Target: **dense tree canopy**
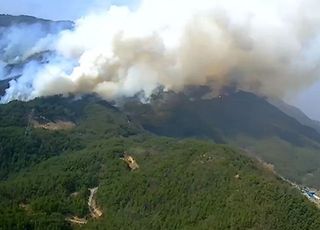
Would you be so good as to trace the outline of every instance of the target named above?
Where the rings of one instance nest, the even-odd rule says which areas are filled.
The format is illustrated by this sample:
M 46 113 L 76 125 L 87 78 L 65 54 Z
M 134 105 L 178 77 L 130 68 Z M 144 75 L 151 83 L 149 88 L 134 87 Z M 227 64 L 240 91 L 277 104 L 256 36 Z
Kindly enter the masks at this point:
M 320 211 L 296 190 L 256 162 L 242 155 L 240 151 L 224 145 L 218 145 L 207 141 L 191 140 L 181 140 L 150 135 L 128 117 L 107 103 L 91 97 L 78 101 L 57 97 L 46 99 L 39 99 L 29 103 L 15 102 L 0 107 L 1 120 L 0 135 L 1 180 L 0 185 L 0 229 L 76 229 L 80 226 L 70 224 L 65 218 L 75 216 L 88 219 L 88 223 L 80 229 L 282 229 L 320 229 Z M 49 121 L 66 120 L 76 123 L 76 127 L 69 130 L 48 130 L 31 127 L 28 120 L 31 113 L 35 120 L 44 115 Z M 89 195 L 88 189 L 98 186 L 97 203 L 104 215 L 97 220 L 90 217 L 87 203 Z M 138 170 L 130 171 L 120 157 L 125 152 L 134 157 L 140 166 Z

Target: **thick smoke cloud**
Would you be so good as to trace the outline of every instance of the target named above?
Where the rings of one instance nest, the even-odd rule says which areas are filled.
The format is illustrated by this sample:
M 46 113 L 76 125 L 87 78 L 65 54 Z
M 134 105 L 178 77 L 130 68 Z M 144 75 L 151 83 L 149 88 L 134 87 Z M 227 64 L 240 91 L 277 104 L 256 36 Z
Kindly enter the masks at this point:
M 55 50 L 50 44 L 55 41 L 59 32 L 67 28 L 72 28 L 72 22 L 50 22 L 39 20 L 40 22 L 17 23 L 17 24 L 12 23 L 5 26 L 0 27 L 0 80 L 17 78 L 23 75 L 30 75 L 27 77 L 32 78 L 34 72 L 30 72 L 30 66 L 33 66 L 33 71 L 37 71 L 43 63 L 47 62 L 51 57 L 47 54 Z M 1 15 L 3 19 L 5 16 Z M 23 91 L 22 94 L 26 94 Z
M 12 81 L 1 102 L 6 102 L 14 99 L 27 100 L 40 96 L 74 93 L 96 93 L 107 99 L 114 99 L 143 92 L 147 99 L 159 85 L 166 90 L 180 90 L 189 85 L 210 85 L 216 93 L 222 88 L 231 84 L 239 89 L 247 90 L 261 94 L 281 97 L 290 95 L 318 80 L 320 51 L 319 43 L 320 39 L 320 3 L 314 0 L 268 1 L 248 0 L 244 1 L 230 0 L 219 1 L 205 0 L 190 1 L 174 0 L 144 0 L 138 9 L 132 11 L 125 7 L 113 6 L 103 13 L 87 15 L 77 21 L 74 30 L 66 30 L 55 36 L 47 36 L 40 40 L 31 48 L 22 53 L 29 55 L 50 49 L 54 51 L 47 64 L 30 63 L 25 67 L 21 78 Z

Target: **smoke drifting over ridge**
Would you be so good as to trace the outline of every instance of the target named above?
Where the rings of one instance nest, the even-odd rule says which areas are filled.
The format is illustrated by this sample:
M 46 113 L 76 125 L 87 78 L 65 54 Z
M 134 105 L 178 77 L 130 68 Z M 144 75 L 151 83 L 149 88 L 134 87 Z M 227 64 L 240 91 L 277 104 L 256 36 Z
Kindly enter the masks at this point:
M 125 96 L 132 96 L 143 91 L 146 98 L 159 86 L 169 90 L 180 90 L 189 85 L 209 85 L 215 90 L 231 84 L 239 89 L 250 91 L 261 94 L 282 97 L 308 86 L 318 80 L 320 53 L 320 2 L 315 0 L 268 1 L 248 0 L 241 1 L 233 0 L 216 1 L 208 0 L 186 1 L 178 0 L 144 0 L 136 10 L 131 11 L 126 7 L 113 6 L 106 11 L 84 16 L 77 21 L 73 30 L 65 30 L 59 33 L 43 37 L 21 54 L 23 56 L 30 56 L 50 50 L 45 63 L 31 61 L 25 65 L 20 78 L 12 81 L 1 101 L 6 102 L 16 99 L 27 100 L 40 96 L 74 93 L 96 93 L 107 99 L 113 99 Z

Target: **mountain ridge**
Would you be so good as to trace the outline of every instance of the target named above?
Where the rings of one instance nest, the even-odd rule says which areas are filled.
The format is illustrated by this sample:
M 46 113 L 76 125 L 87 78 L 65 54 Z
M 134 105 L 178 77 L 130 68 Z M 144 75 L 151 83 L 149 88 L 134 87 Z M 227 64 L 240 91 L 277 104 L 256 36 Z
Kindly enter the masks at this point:
M 281 111 L 294 118 L 302 124 L 313 128 L 319 132 L 320 134 L 320 122 L 316 120 L 314 120 L 310 118 L 298 108 L 289 104 L 288 104 L 281 100 L 277 99 L 268 99 L 269 102 L 274 105 L 281 110 Z
M 4 14 L 0 14 L 0 27 L 8 27 L 13 25 L 24 24 L 46 23 L 60 23 L 64 24 L 66 23 L 70 25 L 68 26 L 73 26 L 74 22 L 67 20 L 61 20 L 55 21 L 47 19 L 40 18 L 32 16 L 26 15 L 16 15 Z
M 270 103 L 264 97 L 259 97 L 251 93 L 241 92 L 230 93 L 207 99 L 202 99 L 203 93 L 195 97 L 183 93 L 177 93 L 169 92 L 164 95 L 159 95 L 152 98 L 149 104 L 144 104 L 137 101 L 129 102 L 123 106 L 123 110 L 140 123 L 146 129 L 156 134 L 161 135 L 182 138 L 188 137 L 210 139 L 220 143 L 226 143 L 231 144 L 249 151 L 255 156 L 275 166 L 276 171 L 288 178 L 299 183 L 317 187 L 320 185 L 317 181 L 319 175 L 320 157 L 318 153 L 320 148 L 320 135 L 316 130 L 304 125 L 300 123 L 291 116 L 289 116 Z

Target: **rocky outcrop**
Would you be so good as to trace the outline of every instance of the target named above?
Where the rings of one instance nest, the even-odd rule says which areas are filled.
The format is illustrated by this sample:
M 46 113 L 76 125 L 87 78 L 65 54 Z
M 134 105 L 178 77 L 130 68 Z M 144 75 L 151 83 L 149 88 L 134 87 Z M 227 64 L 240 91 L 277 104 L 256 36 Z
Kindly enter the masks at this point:
M 75 216 L 73 217 L 69 217 L 65 219 L 65 220 L 74 224 L 78 224 L 80 225 L 87 224 L 88 220 L 87 222 L 87 219 L 83 218 L 80 218 Z
M 39 123 L 38 121 L 34 120 L 31 121 L 33 127 L 36 128 L 40 128 L 48 130 L 66 130 L 71 129 L 75 127 L 75 124 L 73 122 L 67 121 L 59 121 L 43 123 Z
M 126 153 L 124 153 L 123 158 L 120 159 L 124 160 L 127 165 L 132 171 L 135 170 L 139 169 L 139 166 L 136 161 L 133 157 Z

